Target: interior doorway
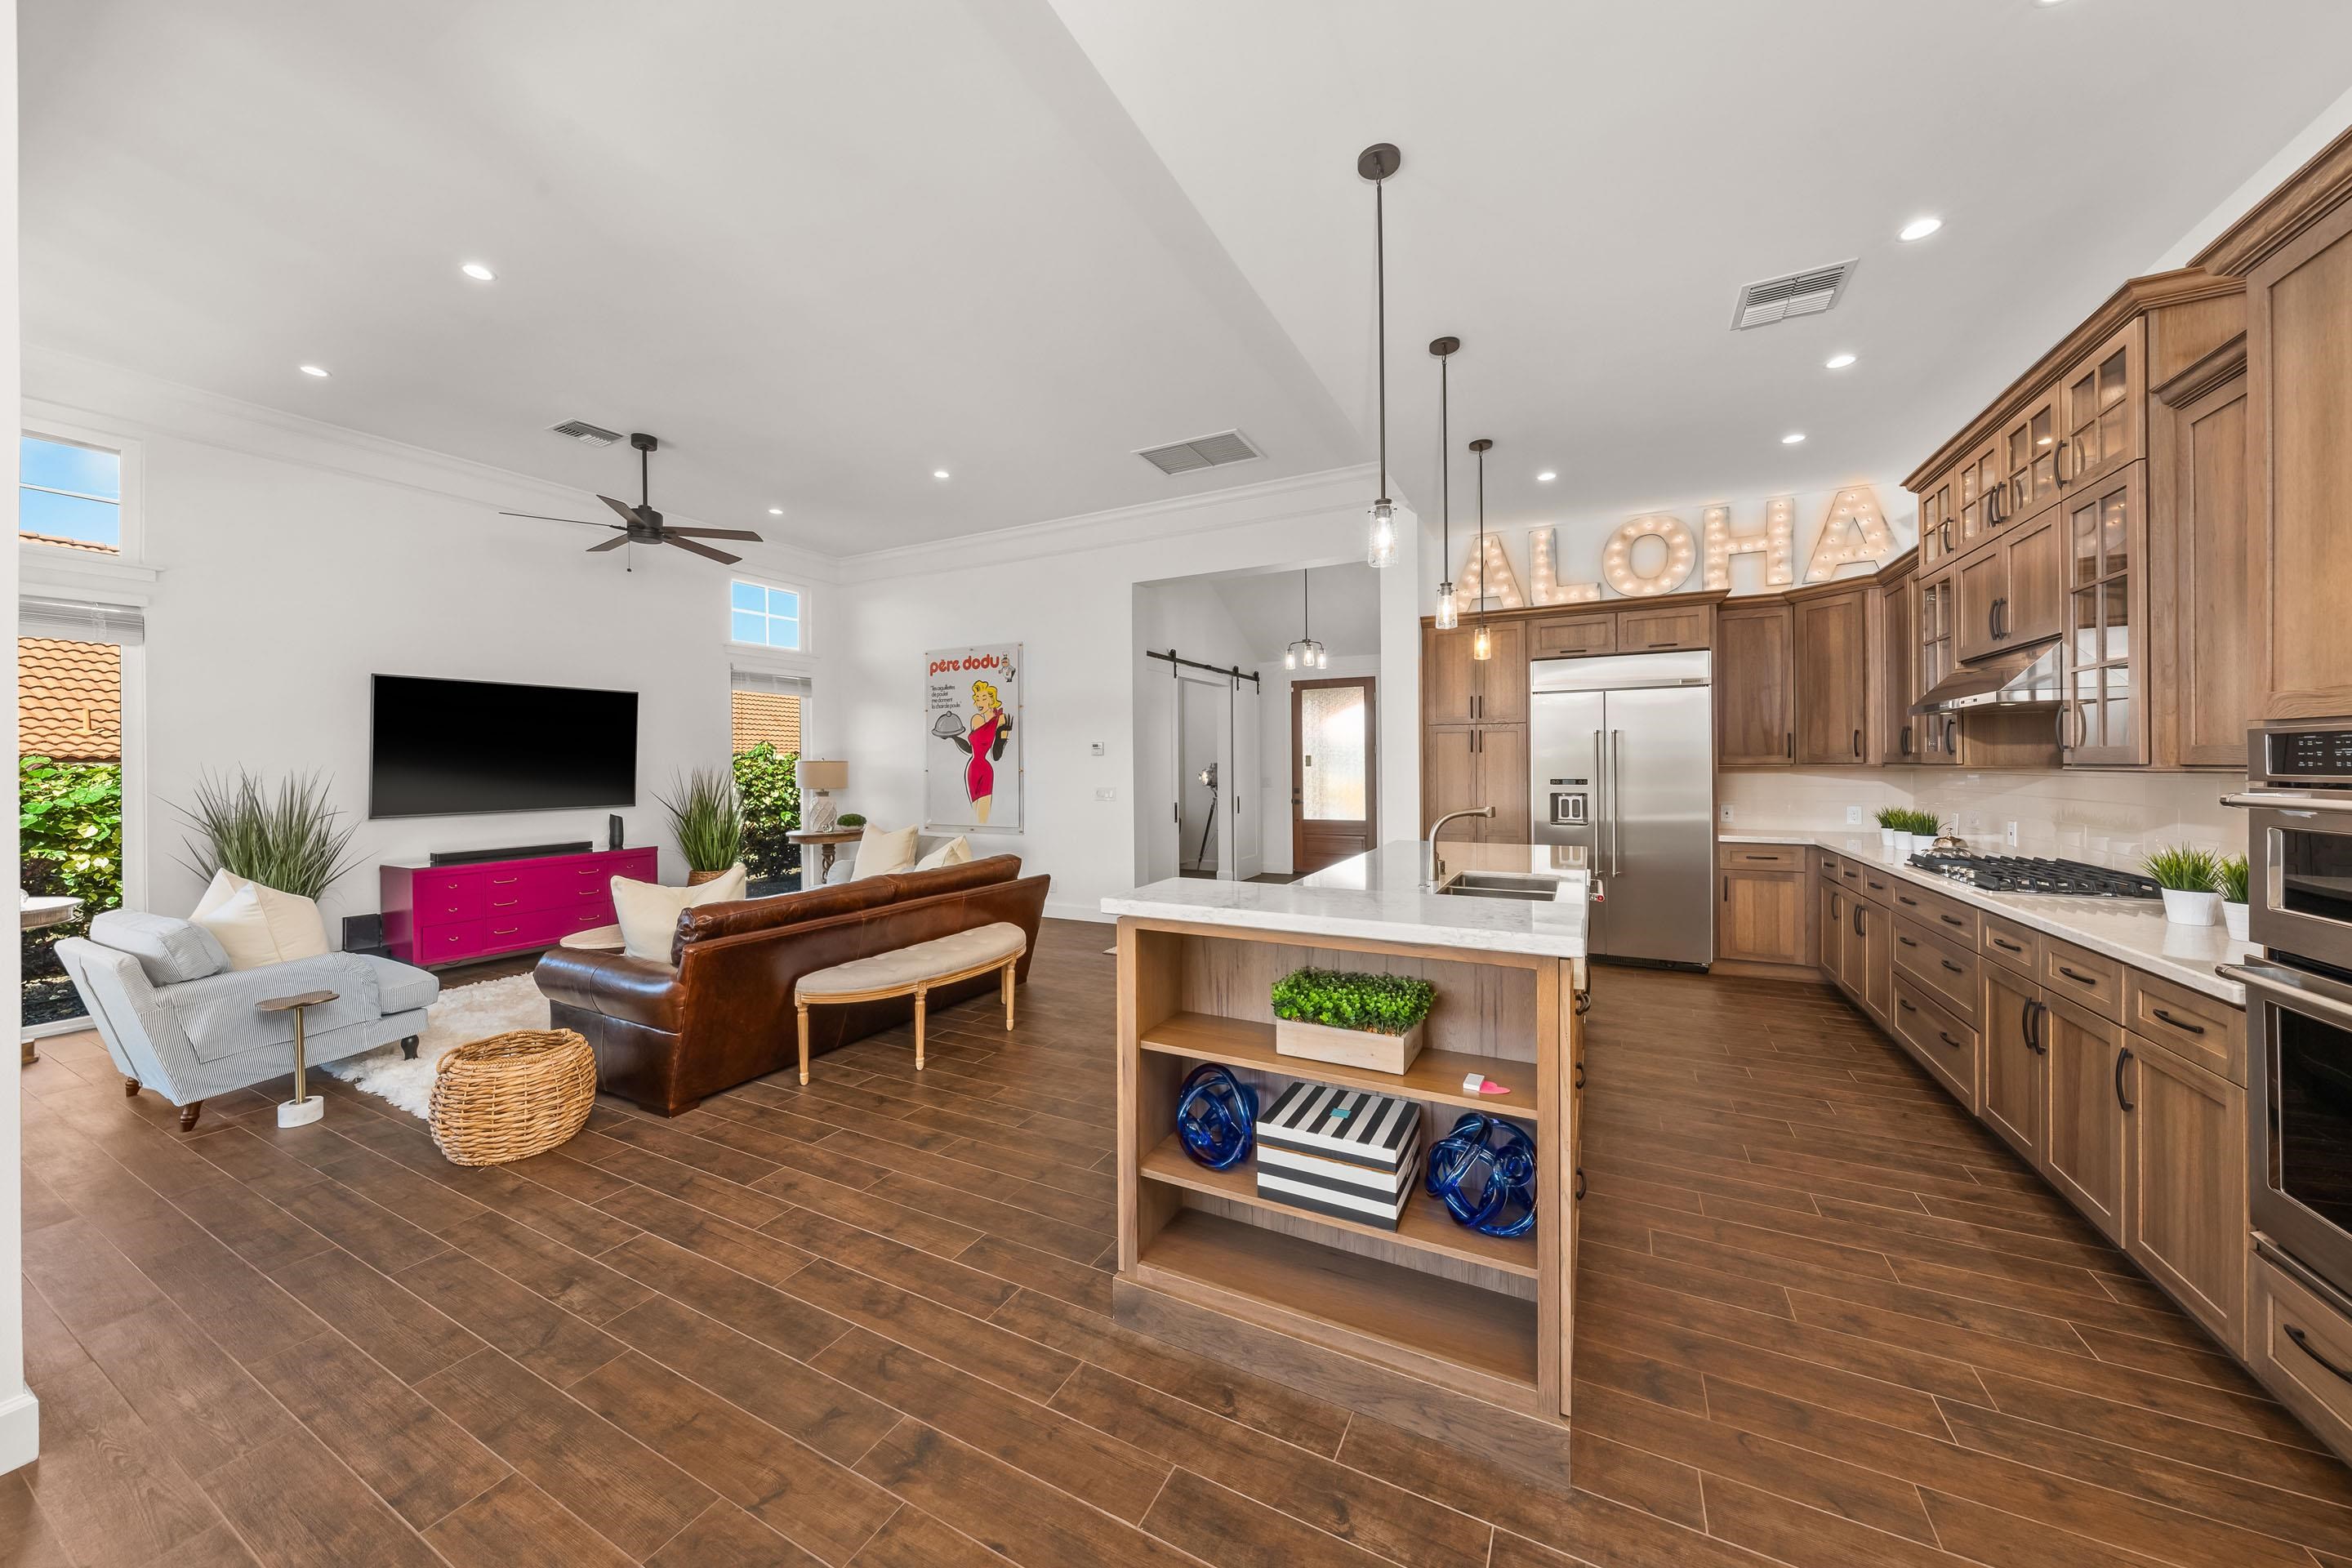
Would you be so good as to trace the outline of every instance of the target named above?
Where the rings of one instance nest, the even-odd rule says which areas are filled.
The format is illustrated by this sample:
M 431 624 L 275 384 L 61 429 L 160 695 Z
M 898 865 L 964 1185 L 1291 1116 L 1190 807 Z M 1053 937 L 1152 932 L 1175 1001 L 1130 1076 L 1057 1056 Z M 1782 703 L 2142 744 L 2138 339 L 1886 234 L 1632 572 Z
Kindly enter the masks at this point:
M 1377 842 L 1377 740 L 1375 679 L 1370 675 L 1295 680 L 1291 685 L 1292 867 L 1295 874 L 1309 874 L 1342 859 L 1370 851 Z
M 123 689 L 125 647 L 116 640 L 20 636 L 18 640 L 21 957 L 21 1023 L 27 1037 L 87 1026 L 82 1002 L 53 952 L 58 940 L 87 935 L 91 917 L 124 904 Z

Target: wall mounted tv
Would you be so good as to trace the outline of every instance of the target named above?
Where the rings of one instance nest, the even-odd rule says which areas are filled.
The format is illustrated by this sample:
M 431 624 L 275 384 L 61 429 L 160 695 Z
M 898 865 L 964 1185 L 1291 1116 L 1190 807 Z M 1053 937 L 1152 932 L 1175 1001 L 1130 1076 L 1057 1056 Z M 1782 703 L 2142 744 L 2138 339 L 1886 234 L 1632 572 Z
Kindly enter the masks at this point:
M 378 674 L 373 677 L 370 817 L 380 818 L 620 806 L 635 804 L 637 692 L 471 681 Z

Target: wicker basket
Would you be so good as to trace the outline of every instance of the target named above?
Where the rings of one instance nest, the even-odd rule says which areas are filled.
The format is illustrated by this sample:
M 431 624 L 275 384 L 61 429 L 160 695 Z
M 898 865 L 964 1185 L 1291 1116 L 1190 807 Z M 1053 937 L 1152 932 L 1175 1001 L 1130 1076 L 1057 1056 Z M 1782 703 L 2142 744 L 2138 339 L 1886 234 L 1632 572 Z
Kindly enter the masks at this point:
M 572 1030 L 513 1031 L 460 1046 L 443 1056 L 436 1064 L 430 1104 L 430 1125 L 436 1145 L 452 1163 L 471 1166 L 500 1164 L 528 1158 L 562 1144 L 577 1133 L 588 1117 L 596 1089 L 596 1058 L 582 1035 Z

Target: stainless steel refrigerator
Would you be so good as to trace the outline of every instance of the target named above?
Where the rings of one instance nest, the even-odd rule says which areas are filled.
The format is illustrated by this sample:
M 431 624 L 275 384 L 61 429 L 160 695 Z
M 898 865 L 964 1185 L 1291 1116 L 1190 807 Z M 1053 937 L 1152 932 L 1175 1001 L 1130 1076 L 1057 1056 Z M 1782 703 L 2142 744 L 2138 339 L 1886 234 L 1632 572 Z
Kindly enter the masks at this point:
M 1678 651 L 1613 657 L 1534 661 L 1530 738 L 1531 829 L 1536 843 L 1584 847 L 1603 897 L 1592 909 L 1588 951 L 1593 956 L 1625 962 L 1703 968 L 1713 959 L 1713 829 L 1714 763 L 1710 652 Z

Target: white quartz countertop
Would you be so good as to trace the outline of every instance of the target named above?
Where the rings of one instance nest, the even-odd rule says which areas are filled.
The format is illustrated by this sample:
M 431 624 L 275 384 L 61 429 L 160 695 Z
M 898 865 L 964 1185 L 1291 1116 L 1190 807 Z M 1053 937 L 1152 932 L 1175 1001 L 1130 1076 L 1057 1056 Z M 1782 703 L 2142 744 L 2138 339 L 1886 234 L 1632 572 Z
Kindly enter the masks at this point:
M 1578 959 L 1585 956 L 1589 879 L 1581 847 L 1443 842 L 1440 846 L 1441 882 L 1468 871 L 1559 878 L 1557 896 L 1546 901 L 1443 895 L 1428 890 L 1425 844 L 1401 840 L 1336 864 L 1292 884 L 1183 879 L 1163 880 L 1101 900 L 1106 914 L 1274 931 Z
M 1796 830 L 1778 832 L 1758 830 L 1717 835 L 1719 844 L 1810 845 L 1875 868 L 1956 900 L 2242 1007 L 2243 986 L 2215 973 L 2215 964 L 2260 961 L 2263 950 L 2252 943 L 2231 939 L 2222 926 L 2188 927 L 2167 921 L 2160 900 L 1987 891 L 1912 867 L 1884 852 L 1876 830 Z M 2016 853 L 2006 849 L 1983 849 L 1986 854 Z

